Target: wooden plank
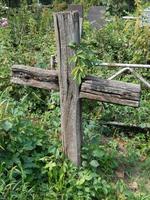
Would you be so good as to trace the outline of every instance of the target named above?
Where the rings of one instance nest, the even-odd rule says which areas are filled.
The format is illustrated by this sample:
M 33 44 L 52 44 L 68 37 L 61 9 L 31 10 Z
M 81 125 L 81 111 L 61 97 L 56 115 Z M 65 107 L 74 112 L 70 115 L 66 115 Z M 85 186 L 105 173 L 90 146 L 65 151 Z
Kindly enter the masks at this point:
M 95 77 L 87 77 L 82 83 L 81 87 L 80 98 L 85 98 L 102 101 L 103 102 L 113 103 L 122 105 L 126 105 L 136 107 L 138 107 L 140 102 L 140 92 L 141 90 L 140 85 L 132 84 L 119 81 L 105 80 Z
M 80 39 L 82 35 L 83 18 L 84 14 L 83 16 L 83 5 L 73 4 L 69 4 L 68 7 L 68 11 L 78 11 L 79 13 L 79 17 L 80 31 Z
M 56 81 L 54 80 L 58 81 L 58 72 L 55 70 L 50 70 L 34 67 L 22 65 L 13 65 L 12 68 L 12 76 L 19 76 L 23 78 L 23 77 L 27 78 L 28 76 L 28 78 L 32 77 L 38 80 L 46 80 L 51 81 L 49 80 Z
M 13 66 L 12 67 L 12 73 L 11 82 L 17 84 L 39 88 L 47 89 L 48 90 L 57 90 L 59 89 L 58 80 L 58 72 L 55 70 L 47 70 L 39 68 L 32 67 L 21 65 L 15 65 Z
M 81 91 L 84 92 L 88 92 L 95 93 L 97 90 L 97 92 L 101 92 L 114 95 L 118 95 L 118 99 L 120 96 L 120 98 L 133 100 L 138 101 L 140 96 L 140 93 L 135 92 L 131 92 L 125 89 L 119 88 L 112 87 L 100 84 L 98 84 L 95 82 L 91 84 L 84 82 L 83 84 L 82 82 Z
M 87 76 L 83 81 L 81 85 L 80 92 L 81 92 L 80 97 L 83 98 L 95 99 L 101 101 L 102 101 L 110 103 L 115 103 L 123 105 L 135 106 L 136 108 L 139 104 L 140 96 L 140 86 L 131 83 L 127 83 L 119 81 L 105 80 L 97 77 L 91 76 Z M 11 82 L 18 84 L 29 86 L 51 90 L 59 90 L 58 75 L 58 71 L 54 70 L 48 70 L 21 65 L 14 65 L 12 68 L 12 75 Z M 66 92 L 68 85 L 63 84 L 66 88 Z M 71 80 L 71 75 L 69 77 Z
M 127 106 L 135 107 L 139 107 L 139 102 L 137 101 L 130 100 L 118 98 L 119 97 L 115 95 L 111 95 L 106 93 L 100 93 L 102 92 L 96 93 L 96 91 L 93 95 L 92 93 L 80 92 L 80 98 L 85 98 L 93 100 L 97 100 L 98 101 L 110 103 Z
M 124 82 L 122 81 L 112 80 L 102 79 L 99 77 L 91 76 L 87 76 L 83 81 L 83 82 L 94 83 L 94 81 L 99 83 L 100 84 L 104 85 L 102 86 L 106 86 L 109 87 L 107 86 L 113 87 L 117 89 L 117 88 L 121 88 L 127 90 L 131 92 L 133 92 L 133 91 L 138 93 L 141 90 L 140 85 L 131 83 Z
M 61 113 L 61 131 L 63 143 L 64 152 L 73 163 L 80 166 L 81 160 L 81 135 L 82 137 L 81 130 L 81 113 L 79 93 L 79 87 L 76 83 L 72 78 L 71 72 L 75 65 L 74 63 L 70 63 L 70 57 L 75 53 L 68 45 L 72 42 L 79 44 L 80 40 L 79 13 L 75 11 L 71 12 L 67 12 L 62 12 L 54 14 L 54 22 L 56 38 L 57 48 L 57 58 L 59 69 L 59 83 L 60 91 Z
M 15 77 L 12 77 L 11 79 L 11 83 L 22 85 L 27 86 L 29 86 L 42 89 L 51 90 L 57 90 L 55 91 L 59 90 L 59 88 L 58 84 L 57 84 L 53 82 L 49 82 L 51 83 L 47 82 L 37 81 L 33 79 L 28 79 L 27 81 L 24 79 L 19 78 Z

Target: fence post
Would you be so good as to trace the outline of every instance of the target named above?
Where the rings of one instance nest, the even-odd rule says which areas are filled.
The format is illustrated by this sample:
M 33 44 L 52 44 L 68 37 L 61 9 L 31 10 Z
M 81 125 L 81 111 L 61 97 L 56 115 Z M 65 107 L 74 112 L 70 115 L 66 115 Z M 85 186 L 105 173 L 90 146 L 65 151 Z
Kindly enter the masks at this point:
M 79 13 L 76 11 L 67 11 L 65 12 L 54 13 L 54 22 L 56 39 L 57 47 L 57 58 L 59 69 L 59 82 L 60 92 L 61 114 L 61 130 L 63 145 L 63 149 L 65 153 L 72 162 L 77 165 L 80 165 L 81 161 L 81 109 L 81 105 L 79 97 L 79 87 L 73 79 L 71 73 L 72 69 L 74 68 L 74 64 L 70 62 L 70 57 L 75 53 L 68 45 L 72 42 L 79 44 L 80 42 L 80 34 Z

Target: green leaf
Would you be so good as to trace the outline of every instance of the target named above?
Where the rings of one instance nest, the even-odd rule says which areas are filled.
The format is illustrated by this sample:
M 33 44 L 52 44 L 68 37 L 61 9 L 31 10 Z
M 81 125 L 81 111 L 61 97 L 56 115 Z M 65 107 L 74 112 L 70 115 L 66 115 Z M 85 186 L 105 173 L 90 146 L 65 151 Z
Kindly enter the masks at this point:
M 98 158 L 102 158 L 105 154 L 106 153 L 101 150 L 101 149 L 97 149 L 93 151 L 93 156 Z
M 13 124 L 11 122 L 7 121 L 5 121 L 2 126 L 5 131 L 8 131 L 12 128 Z
M 51 161 L 50 162 L 46 164 L 44 168 L 47 169 L 49 169 L 49 171 L 53 171 L 51 170 L 57 166 L 55 162 Z
M 95 168 L 99 167 L 99 162 L 98 164 L 97 160 L 92 160 L 90 163 L 91 166 Z
M 76 49 L 77 48 L 77 44 L 74 42 L 70 42 L 68 46 L 73 49 Z
M 28 141 L 23 147 L 24 150 L 30 151 L 34 149 L 36 147 L 32 144 L 32 140 L 31 142 Z

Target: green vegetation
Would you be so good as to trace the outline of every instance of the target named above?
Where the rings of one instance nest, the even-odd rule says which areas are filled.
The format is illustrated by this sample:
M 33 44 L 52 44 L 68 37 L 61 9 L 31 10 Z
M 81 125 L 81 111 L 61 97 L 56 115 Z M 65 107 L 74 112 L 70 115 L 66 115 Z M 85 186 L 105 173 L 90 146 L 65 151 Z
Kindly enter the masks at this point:
M 15 63 L 44 68 L 48 68 L 50 64 L 50 56 L 55 53 L 55 40 L 53 26 L 52 9 L 33 7 L 29 9 L 26 4 L 22 4 L 21 8 L 5 10 L 0 3 L 0 18 L 4 17 L 8 18 L 8 26 L 4 27 L 0 27 L 0 141 L 0 200 L 92 200 L 150 200 L 150 141 L 149 134 L 139 133 L 133 135 L 132 131 L 119 130 L 102 124 L 103 121 L 118 121 L 126 123 L 141 125 L 142 127 L 149 126 L 150 122 L 150 92 L 142 87 L 141 107 L 137 109 L 108 104 L 104 104 L 96 102 L 84 101 L 83 108 L 83 119 L 84 141 L 82 151 L 82 165 L 79 169 L 74 166 L 67 160 L 62 152 L 62 148 L 60 134 L 60 112 L 59 93 L 14 85 L 10 83 L 10 78 L 11 66 Z M 147 42 L 150 36 L 149 28 L 139 28 L 139 22 L 126 22 L 116 16 L 113 21 L 100 30 L 95 32 L 86 21 L 84 24 L 83 38 L 79 47 L 72 46 L 77 52 L 70 62 L 77 62 L 76 70 L 72 72 L 74 77 L 80 83 L 82 78 L 87 74 L 95 74 L 106 78 L 116 71 L 116 69 L 109 70 L 101 67 L 93 67 L 103 62 L 146 63 L 150 61 L 150 44 Z M 132 75 L 128 75 L 120 78 L 129 82 L 137 82 Z M 140 73 L 149 80 L 149 71 L 141 69 Z M 139 1 L 137 1 L 138 13 L 141 8 Z M 55 10 L 60 10 L 63 8 L 58 6 Z M 110 1 L 112 7 L 112 1 Z

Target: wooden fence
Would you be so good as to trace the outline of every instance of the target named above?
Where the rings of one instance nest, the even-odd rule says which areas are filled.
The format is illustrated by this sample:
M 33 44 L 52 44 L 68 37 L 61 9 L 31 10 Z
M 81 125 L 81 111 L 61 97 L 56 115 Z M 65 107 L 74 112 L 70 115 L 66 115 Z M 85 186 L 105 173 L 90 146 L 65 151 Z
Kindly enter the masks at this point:
M 13 83 L 51 90 L 51 89 L 60 91 L 61 119 L 61 130 L 63 146 L 63 150 L 68 157 L 74 164 L 79 165 L 81 164 L 81 156 L 82 134 L 82 116 L 81 118 L 82 110 L 81 103 L 83 98 L 105 102 L 136 107 L 140 106 L 139 105 L 140 99 L 140 92 L 141 90 L 140 85 L 118 81 L 110 80 L 105 80 L 97 77 L 91 76 L 87 76 L 82 82 L 80 86 L 76 84 L 72 77 L 71 72 L 74 67 L 75 67 L 75 63 L 70 63 L 70 57 L 75 54 L 74 50 L 69 47 L 70 41 L 79 44 L 80 42 L 80 34 L 79 13 L 76 11 L 68 11 L 54 14 L 54 19 L 55 31 L 57 50 L 57 59 L 59 68 L 58 71 L 54 70 L 48 70 L 26 66 L 20 65 L 14 65 L 12 68 L 12 76 L 11 80 Z

